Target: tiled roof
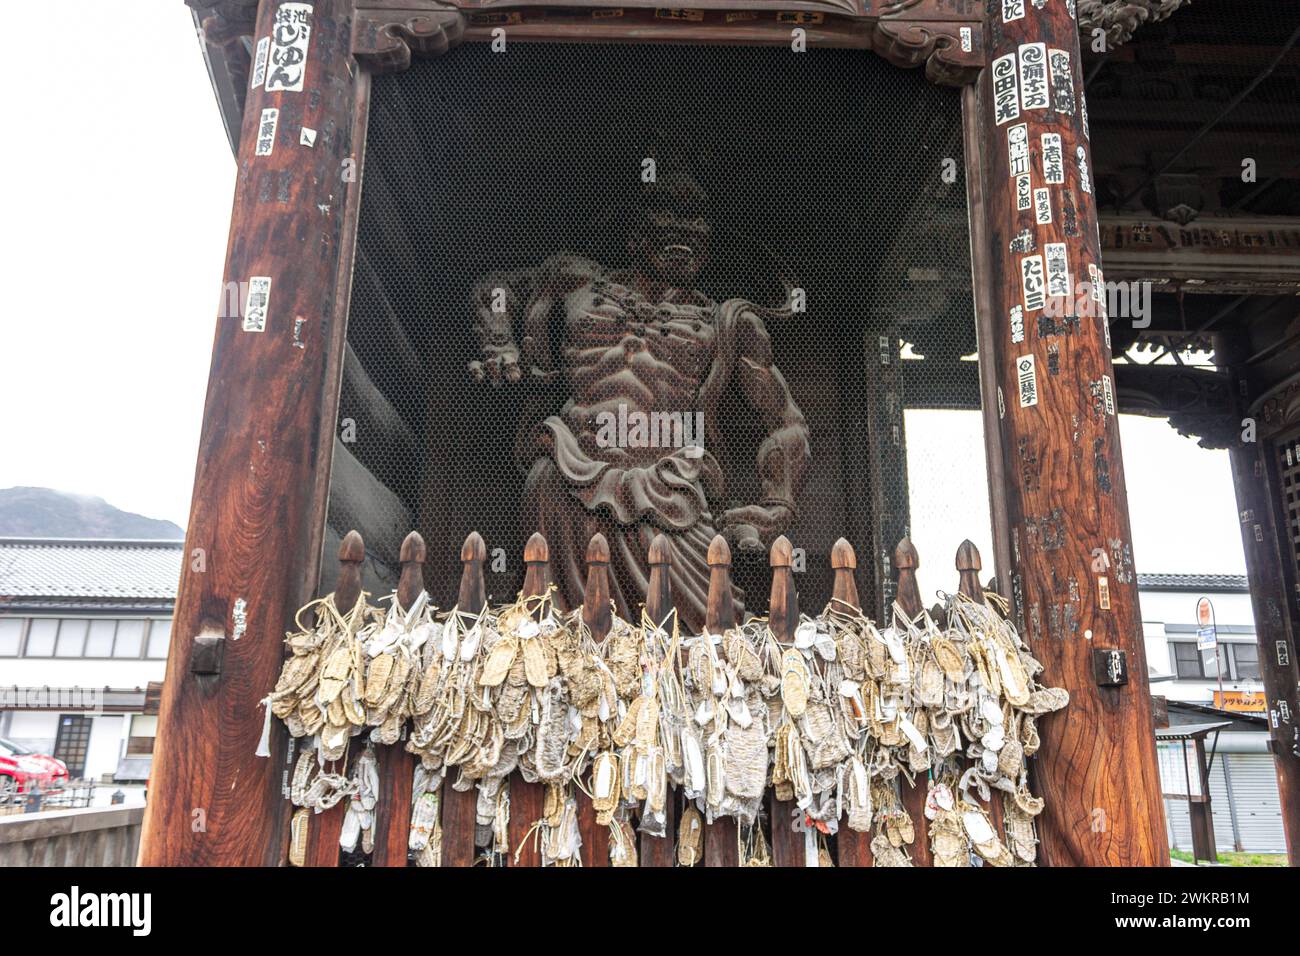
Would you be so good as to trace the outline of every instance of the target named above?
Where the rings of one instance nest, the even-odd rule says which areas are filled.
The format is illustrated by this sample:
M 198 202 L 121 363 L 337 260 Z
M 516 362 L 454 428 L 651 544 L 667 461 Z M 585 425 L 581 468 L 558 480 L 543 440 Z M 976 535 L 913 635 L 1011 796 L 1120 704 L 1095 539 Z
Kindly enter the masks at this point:
M 1233 574 L 1192 574 L 1138 573 L 1139 589 L 1174 591 L 1216 591 L 1243 592 L 1248 591 L 1247 575 Z
M 148 605 L 174 601 L 181 570 L 183 541 L 42 539 L 0 537 L 0 603 L 32 605 L 84 604 L 102 601 Z

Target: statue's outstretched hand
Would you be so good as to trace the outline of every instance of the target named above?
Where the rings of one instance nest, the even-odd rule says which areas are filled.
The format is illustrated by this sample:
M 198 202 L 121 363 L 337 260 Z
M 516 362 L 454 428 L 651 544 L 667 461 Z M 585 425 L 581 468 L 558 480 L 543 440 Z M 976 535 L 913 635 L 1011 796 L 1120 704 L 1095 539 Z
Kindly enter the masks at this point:
M 522 342 L 522 351 L 511 338 L 500 342 L 487 342 L 482 347 L 482 360 L 470 361 L 468 368 L 475 381 L 490 381 L 495 388 L 503 383 L 518 383 L 526 377 L 534 381 L 547 381 L 556 377 L 560 373 L 540 367 L 535 340 L 530 336 L 525 336 Z
M 502 382 L 513 383 L 521 380 L 522 374 L 519 362 L 520 356 L 519 349 L 511 339 L 504 344 L 485 343 L 482 348 L 482 359 L 469 362 L 468 368 L 470 373 L 477 382 L 490 381 L 493 386 L 499 386 Z
M 722 534 L 734 549 L 745 552 L 764 552 L 778 535 L 787 530 L 793 522 L 794 515 L 788 507 L 779 504 L 770 506 L 758 505 L 748 505 L 729 509 L 722 514 L 720 521 Z

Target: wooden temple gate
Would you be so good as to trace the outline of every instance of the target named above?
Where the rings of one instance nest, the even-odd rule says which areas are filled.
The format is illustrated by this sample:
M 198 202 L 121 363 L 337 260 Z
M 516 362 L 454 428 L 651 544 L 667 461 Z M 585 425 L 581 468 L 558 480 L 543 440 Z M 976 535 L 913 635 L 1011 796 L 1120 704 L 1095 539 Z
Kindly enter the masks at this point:
M 339 397 L 372 72 L 405 69 L 414 55 L 434 55 L 462 42 L 489 42 L 504 23 L 513 39 L 790 45 L 792 28 L 805 32 L 808 45 L 867 48 L 936 82 L 961 86 L 975 295 L 998 584 L 1048 679 L 1070 691 L 1069 719 L 1045 721 L 1034 776 L 1048 808 L 1038 822 L 1044 857 L 1051 864 L 1158 865 L 1168 862 L 1116 414 L 1107 396 L 1114 379 L 1105 321 L 1094 317 L 1058 344 L 1037 333 L 1025 308 L 1046 274 L 1090 275 L 1101 266 L 1074 4 L 951 0 L 708 0 L 687 18 L 645 2 L 623 3 L 623 17 L 599 19 L 555 10 L 543 17 L 516 16 L 501 3 L 438 3 L 431 0 L 318 0 L 310 4 L 261 0 L 254 35 L 276 45 L 264 68 L 277 78 L 246 91 L 225 280 L 271 290 L 270 311 L 218 322 L 190 520 L 141 851 L 142 864 L 281 864 L 286 857 L 288 805 L 281 795 L 287 740 L 281 727 L 272 734 L 270 760 L 254 756 L 263 723 L 256 704 L 275 682 L 293 612 L 316 595 Z M 376 863 L 401 864 L 409 808 L 410 758 L 395 751 L 385 754 Z M 447 862 L 468 863 L 473 799 L 446 789 Z M 1058 210 L 1068 190 L 1074 215 L 1041 225 L 1017 197 L 1019 178 L 1031 173 Z M 791 628 L 798 609 L 790 570 L 773 548 L 773 630 Z M 483 602 L 482 541 L 466 542 L 461 606 Z M 303 128 L 303 138 L 269 151 L 258 146 L 268 115 Z M 328 813 L 315 829 L 311 862 L 327 865 L 338 856 Z M 598 543 L 590 554 L 591 626 L 601 626 L 602 565 Z M 900 602 L 917 606 L 914 553 L 898 553 Z M 278 57 L 287 21 L 306 12 L 311 40 Z M 835 578 L 840 595 L 852 597 L 852 554 L 839 552 Z M 526 589 L 543 588 L 542 542 L 532 542 Z M 654 615 L 671 605 L 662 569 L 645 600 Z M 1046 70 L 1070 97 L 1048 109 L 1039 100 Z M 423 550 L 407 541 L 404 587 L 414 587 Z M 866 845 L 849 838 L 841 844 L 842 862 L 866 862 Z M 541 797 L 524 786 L 516 804 L 520 821 L 536 819 L 526 808 Z M 710 862 L 728 861 L 728 836 L 708 840 Z M 962 585 L 976 595 L 978 562 L 968 553 Z M 791 848 L 779 836 L 772 847 L 778 862 L 790 861 Z M 666 848 L 648 846 L 643 862 L 668 862 Z M 710 612 L 723 625 L 729 613 L 721 600 Z M 715 574 L 725 581 L 726 563 L 716 552 Z

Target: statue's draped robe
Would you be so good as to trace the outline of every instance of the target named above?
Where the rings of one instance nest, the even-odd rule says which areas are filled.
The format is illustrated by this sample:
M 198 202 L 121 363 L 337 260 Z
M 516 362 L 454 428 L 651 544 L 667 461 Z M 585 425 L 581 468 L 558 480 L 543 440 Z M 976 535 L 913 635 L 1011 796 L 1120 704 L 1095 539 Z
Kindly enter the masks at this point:
M 586 550 L 591 537 L 598 532 L 604 534 L 610 546 L 610 592 L 621 615 L 632 615 L 644 601 L 649 581 L 648 549 L 659 532 L 670 538 L 673 556 L 670 574 L 673 602 L 684 625 L 695 630 L 703 626 L 709 586 L 708 547 L 717 530 L 713 508 L 721 507 L 725 486 L 721 468 L 709 449 L 720 446 L 722 435 L 710 413 L 719 407 L 735 362 L 735 324 L 741 311 L 755 307 L 745 300 L 732 299 L 713 309 L 715 330 L 713 363 L 692 408 L 681 413 L 705 412 L 704 447 L 660 449 L 662 455 L 649 463 L 631 464 L 620 461 L 619 449 L 605 449 L 579 439 L 560 415 L 550 416 L 540 423 L 525 444 L 527 474 L 522 511 L 527 531 L 539 530 L 548 542 L 551 573 L 561 605 L 571 608 L 582 604 L 586 575 Z

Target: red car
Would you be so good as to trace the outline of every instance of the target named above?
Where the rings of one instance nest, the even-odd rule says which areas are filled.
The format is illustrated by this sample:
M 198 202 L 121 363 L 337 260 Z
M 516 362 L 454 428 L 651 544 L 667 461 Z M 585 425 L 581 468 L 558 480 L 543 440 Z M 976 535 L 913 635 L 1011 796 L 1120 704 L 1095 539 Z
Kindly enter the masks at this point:
M 44 791 L 61 789 L 68 779 L 68 770 L 63 762 L 50 756 L 37 753 L 7 739 L 0 737 L 0 791 L 25 793 L 37 788 Z

